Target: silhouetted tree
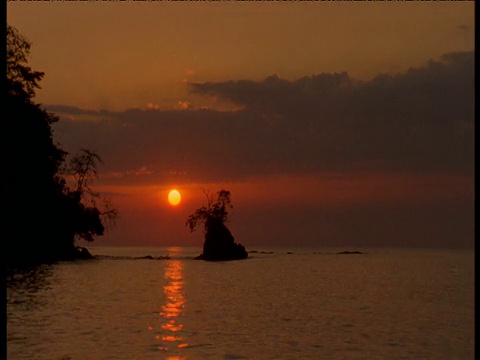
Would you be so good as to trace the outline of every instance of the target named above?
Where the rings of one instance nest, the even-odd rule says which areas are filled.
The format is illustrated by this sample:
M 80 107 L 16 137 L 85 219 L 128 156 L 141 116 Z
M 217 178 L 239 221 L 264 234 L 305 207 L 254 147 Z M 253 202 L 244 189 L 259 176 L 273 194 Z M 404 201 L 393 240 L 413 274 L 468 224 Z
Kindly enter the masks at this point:
M 76 257 L 75 238 L 83 238 L 92 241 L 94 236 L 103 234 L 102 212 L 93 203 L 89 205 L 82 202 L 82 193 L 86 187 L 69 190 L 61 170 L 65 165 L 65 161 L 68 154 L 53 142 L 51 125 L 59 120 L 57 116 L 44 110 L 41 105 L 34 102 L 35 90 L 40 88 L 39 84 L 45 73 L 32 70 L 28 65 L 31 43 L 13 27 L 7 25 L 7 38 L 6 115 L 7 130 L 3 136 L 6 141 L 8 136 L 6 172 L 10 203 L 7 208 L 10 238 L 4 242 L 6 259 L 10 264 L 52 261 Z M 110 215 L 116 217 L 116 210 L 109 206 Z M 88 163 L 86 175 L 91 173 L 92 164 Z M 89 177 L 84 177 L 82 184 L 88 184 Z M 90 153 L 95 161 L 98 155 Z M 82 158 L 79 158 L 78 165 L 82 164 Z
M 192 233 L 197 226 L 203 223 L 204 225 L 204 232 L 208 232 L 208 226 L 213 223 L 225 223 L 228 219 L 228 208 L 233 208 L 230 197 L 230 191 L 224 190 L 218 191 L 216 201 L 214 196 L 207 191 L 203 190 L 204 193 L 207 199 L 207 206 L 204 206 L 198 209 L 191 215 L 187 219 L 186 224 Z
M 73 177 L 77 183 L 75 191 L 82 194 L 86 191 L 87 193 L 92 194 L 92 190 L 88 187 L 91 181 L 98 178 L 97 169 L 97 163 L 103 163 L 103 162 L 99 155 L 94 151 L 86 149 L 82 149 L 80 154 L 73 157 L 70 162 L 70 165 L 67 169 L 67 173 Z
M 95 151 L 87 149 L 81 149 L 81 152 L 72 158 L 69 164 L 62 169 L 62 172 L 72 177 L 75 183 L 73 190 L 65 186 L 65 193 L 72 198 L 74 202 L 78 204 L 78 216 L 79 221 L 75 233 L 76 237 L 89 241 L 93 241 L 95 235 L 103 235 L 106 227 L 110 224 L 114 224 L 118 215 L 118 210 L 113 207 L 109 199 L 100 196 L 99 192 L 94 192 L 90 187 L 91 182 L 98 178 L 97 165 L 99 163 L 103 164 L 101 157 Z M 98 210 L 98 200 L 103 203 L 102 210 Z
M 195 259 L 217 261 L 241 259 L 247 258 L 248 254 L 243 245 L 236 243 L 233 236 L 230 231 L 225 225 L 228 220 L 228 209 L 233 208 L 230 197 L 230 191 L 224 190 L 218 191 L 216 199 L 209 192 L 204 190 L 204 193 L 207 198 L 207 205 L 200 208 L 187 218 L 186 225 L 192 233 L 198 225 L 199 227 L 202 223 L 204 227 L 205 240 L 203 246 L 203 253 Z
M 7 24 L 7 57 L 6 61 L 7 69 L 7 93 L 25 101 L 30 102 L 35 95 L 35 90 L 40 88 L 39 83 L 45 73 L 33 70 L 28 65 L 28 57 L 30 53 L 31 44 L 19 33 L 17 29 Z

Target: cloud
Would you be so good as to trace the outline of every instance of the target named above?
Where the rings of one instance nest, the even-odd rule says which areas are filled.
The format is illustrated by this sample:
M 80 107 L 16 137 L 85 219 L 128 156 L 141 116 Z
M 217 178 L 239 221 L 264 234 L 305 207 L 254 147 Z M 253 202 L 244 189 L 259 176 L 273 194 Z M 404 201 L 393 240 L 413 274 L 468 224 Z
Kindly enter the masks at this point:
M 157 104 L 156 104 L 149 102 L 147 105 L 147 109 L 152 110 L 159 110 L 160 108 L 161 107 Z
M 190 102 L 186 101 L 178 101 L 178 108 L 184 110 L 190 109 L 192 105 Z
M 278 119 L 276 127 L 284 126 L 287 137 L 284 142 L 302 154 L 299 159 L 306 161 L 326 160 L 352 162 L 378 162 L 390 167 L 404 167 L 417 169 L 448 169 L 454 167 L 470 168 L 473 163 L 474 74 L 474 52 L 460 52 L 446 54 L 436 61 L 432 60 L 422 67 L 414 68 L 403 74 L 393 75 L 382 74 L 369 81 L 356 81 L 346 73 L 322 74 L 291 81 L 284 80 L 275 75 L 271 76 L 260 82 L 242 80 L 213 83 L 191 84 L 192 90 L 199 94 L 217 96 L 234 102 L 254 114 L 261 114 L 270 119 Z
M 432 60 L 421 67 L 396 75 L 380 74 L 370 81 L 357 81 L 345 73 L 329 73 L 307 76 L 291 81 L 273 75 L 262 81 L 236 80 L 221 82 L 191 83 L 191 90 L 201 96 L 216 97 L 238 104 L 239 111 L 191 110 L 188 102 L 179 101 L 179 110 L 167 111 L 163 110 L 153 111 L 134 109 L 117 112 L 85 110 L 67 106 L 48 106 L 49 111 L 58 112 L 62 120 L 54 125 L 55 137 L 67 151 L 73 152 L 82 147 L 95 148 L 105 160 L 107 171 L 128 173 L 145 166 L 152 172 L 142 177 L 136 176 L 136 181 L 218 181 L 268 174 L 307 174 L 330 171 L 391 171 L 473 173 L 474 137 L 474 52 L 448 53 L 437 60 Z M 95 122 L 67 120 L 69 115 L 95 117 Z

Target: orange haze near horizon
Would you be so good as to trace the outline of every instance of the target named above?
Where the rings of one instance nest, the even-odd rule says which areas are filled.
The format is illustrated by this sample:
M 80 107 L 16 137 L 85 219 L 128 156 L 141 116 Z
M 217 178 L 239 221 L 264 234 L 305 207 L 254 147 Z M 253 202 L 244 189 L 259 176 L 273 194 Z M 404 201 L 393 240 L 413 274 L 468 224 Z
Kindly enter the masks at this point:
M 429 206 L 444 207 L 443 211 L 448 211 L 449 207 L 459 201 L 467 206 L 473 206 L 474 187 L 469 176 L 438 176 L 395 173 L 364 173 L 347 176 L 336 174 L 327 174 L 307 176 L 275 176 L 249 179 L 249 181 L 195 184 L 182 184 L 182 201 L 174 207 L 165 200 L 172 187 L 161 185 L 116 186 L 102 186 L 97 189 L 104 193 L 113 193 L 114 203 L 121 209 L 129 211 L 119 216 L 136 219 L 128 222 L 119 221 L 117 228 L 105 236 L 96 240 L 99 245 L 130 245 L 133 237 L 136 245 L 147 246 L 201 246 L 203 241 L 200 228 L 191 235 L 185 224 L 187 217 L 200 207 L 206 205 L 206 200 L 203 190 L 208 190 L 213 193 L 221 189 L 231 190 L 232 206 L 230 226 L 234 235 L 250 246 L 275 245 L 275 241 L 266 241 L 267 238 L 272 239 L 280 230 L 284 232 L 282 238 L 283 242 L 296 233 L 288 228 L 289 211 L 293 214 L 291 218 L 294 222 L 303 210 L 316 209 L 323 210 L 308 221 L 323 224 L 322 211 L 349 214 L 353 226 L 363 228 L 369 223 L 359 224 L 363 222 L 362 212 L 373 208 L 402 213 L 404 218 L 392 226 L 398 227 L 410 225 L 402 222 L 414 221 L 418 216 L 424 216 Z M 425 237 L 427 234 L 438 235 L 434 229 L 438 220 L 434 217 L 427 220 L 425 226 L 416 230 Z M 320 228 L 313 232 L 311 230 L 304 235 L 310 238 L 305 242 L 313 246 L 325 230 Z M 468 211 L 453 215 L 454 221 L 461 221 L 464 215 L 466 225 L 474 214 L 468 215 Z M 273 217 L 267 224 L 262 219 L 266 212 L 278 217 L 278 223 Z M 380 241 L 376 246 L 388 246 L 388 239 Z M 394 238 L 405 233 L 398 228 L 399 234 L 389 233 Z M 372 235 L 379 224 L 372 223 Z M 413 207 L 411 214 L 405 214 L 406 209 Z M 452 207 L 449 212 L 458 212 L 458 208 Z M 465 228 L 467 234 L 469 229 Z

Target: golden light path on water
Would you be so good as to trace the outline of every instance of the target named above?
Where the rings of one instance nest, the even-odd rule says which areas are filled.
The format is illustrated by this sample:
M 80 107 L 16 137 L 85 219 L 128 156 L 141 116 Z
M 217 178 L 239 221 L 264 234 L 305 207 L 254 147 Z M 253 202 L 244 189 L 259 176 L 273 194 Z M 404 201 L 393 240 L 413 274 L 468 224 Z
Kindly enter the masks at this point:
M 168 360 L 180 360 L 187 359 L 179 354 L 179 350 L 188 347 L 181 333 L 184 326 L 180 320 L 186 300 L 185 297 L 184 285 L 183 264 L 180 260 L 171 259 L 165 261 L 164 276 L 166 283 L 163 287 L 163 293 L 165 297 L 165 301 L 159 313 L 161 320 L 161 326 L 162 331 L 155 336 L 155 340 L 161 340 L 161 345 L 157 348 L 161 351 L 172 352 L 172 356 L 165 358 Z M 170 253 L 178 253 L 181 249 L 172 247 L 168 249 Z

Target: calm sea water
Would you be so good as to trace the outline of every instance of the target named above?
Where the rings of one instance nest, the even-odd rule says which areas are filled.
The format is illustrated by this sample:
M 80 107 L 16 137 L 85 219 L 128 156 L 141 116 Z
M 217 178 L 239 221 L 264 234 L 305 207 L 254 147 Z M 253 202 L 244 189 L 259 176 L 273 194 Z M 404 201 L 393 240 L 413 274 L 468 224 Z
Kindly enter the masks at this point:
M 337 255 L 335 250 L 293 249 L 262 249 L 274 253 L 253 253 L 248 260 L 214 263 L 192 260 L 201 250 L 186 248 L 91 248 L 92 253 L 102 255 L 99 260 L 57 264 L 34 269 L 27 275 L 18 274 L 7 282 L 7 359 L 324 359 L 474 359 L 474 251 L 406 250 L 369 249 L 360 255 Z M 142 256 L 164 256 L 169 254 L 170 260 L 133 259 Z

